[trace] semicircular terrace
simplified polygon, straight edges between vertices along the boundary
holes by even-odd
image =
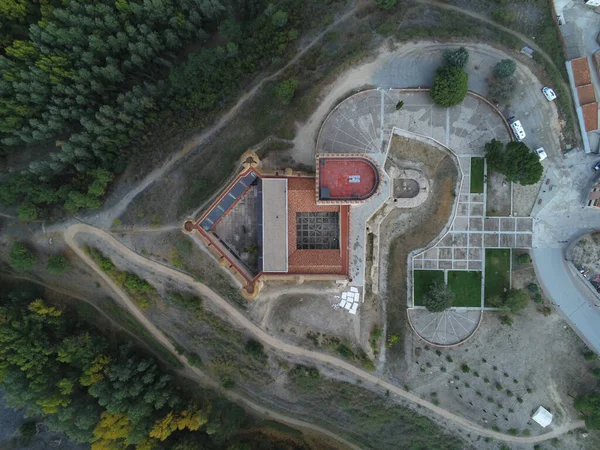
[[[434,140],[454,153],[457,157],[463,177],[456,207],[446,227],[429,246],[434,246],[451,228],[462,201],[469,209],[469,220],[479,214],[483,220],[485,213],[485,200],[480,193],[477,198],[470,199],[470,158],[484,156],[484,145],[492,139],[497,139],[505,142],[511,139],[508,123],[497,109],[481,95],[470,92],[460,104],[450,108],[440,108],[433,104],[428,89],[370,89],[354,94],[343,101],[332,110],[325,120],[318,135],[316,149],[317,154],[361,154],[371,158],[383,167],[387,158],[388,149],[395,129],[407,131]],[[415,307],[411,297],[408,302],[410,306],[408,312],[410,325],[422,339],[434,345],[445,346],[457,345],[470,337],[477,329],[481,319],[482,307],[455,308],[439,313],[432,313],[421,307]],[[479,255],[479,260],[482,264],[484,250],[482,240],[473,234],[472,243],[467,229],[467,251],[472,255]],[[357,266],[364,263],[361,254],[365,249],[359,248],[354,256],[354,274],[361,271]],[[359,234],[364,226],[364,216],[356,214],[357,223],[351,223],[351,228]],[[467,265],[464,270],[482,270],[482,266],[475,268],[477,261],[471,260],[471,266]],[[352,238],[355,243],[361,240]]]

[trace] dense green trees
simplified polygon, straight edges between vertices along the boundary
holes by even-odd
[[[574,405],[576,409],[583,413],[586,427],[592,430],[596,430],[600,429],[600,394],[596,393],[592,393],[580,396],[575,399]]]
[[[11,406],[25,408],[28,414],[45,416],[45,421],[52,429],[65,432],[70,439],[90,443],[92,450],[182,448],[225,449],[232,445],[249,441],[247,437],[237,435],[238,429],[255,424],[241,409],[211,394],[201,390],[191,394],[182,390],[178,381],[165,371],[153,358],[145,356],[130,344],[124,344],[103,336],[91,324],[82,323],[71,312],[54,307],[42,300],[27,301],[2,291],[0,298],[0,378]],[[267,439],[263,439],[264,449],[273,448]]]
[[[397,0],[374,0],[375,4],[379,6],[382,9],[387,10],[392,8],[397,2]]]
[[[0,183],[0,203],[7,205],[20,204],[19,217],[23,220],[33,220],[56,210],[56,204],[70,214],[84,208],[97,208],[115,172],[122,169],[128,158],[130,146],[144,143],[148,127],[174,123],[161,118],[213,110],[225,99],[236,93],[243,78],[282,55],[297,36],[298,10],[303,8],[302,2],[275,1],[277,6],[253,0],[236,0],[231,14],[220,1],[170,0],[158,1],[138,0],[99,0],[91,3],[84,0],[12,0],[1,5],[0,14],[11,25],[0,27],[0,154],[17,151],[28,145],[36,144],[48,149],[49,153]],[[180,51],[192,41],[203,42],[217,29],[228,41],[225,45],[201,49],[188,55],[188,61],[180,65]]]
[[[530,185],[539,182],[543,174],[543,167],[539,160],[539,157],[522,142],[514,141],[509,143],[504,147],[502,143],[496,140],[492,140],[485,145],[485,153],[488,166],[491,170],[505,175],[508,181],[516,182],[523,185]]]
[[[453,66],[445,66],[437,69],[434,78],[433,85],[431,91],[431,96],[436,105],[443,107],[450,107],[459,104],[465,98],[468,88],[468,76],[462,68]]]
[[[446,284],[441,282],[436,282],[431,287],[427,293],[423,296],[423,304],[429,311],[436,312],[440,312],[451,307],[454,300],[454,294]]]

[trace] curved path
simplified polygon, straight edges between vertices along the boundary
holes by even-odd
[[[159,169],[153,171],[149,174],[134,188],[130,191],[108,210],[93,217],[105,226],[110,225],[114,219],[122,215],[131,201],[149,186],[160,178],[186,155],[203,143],[209,140],[224,127],[251,98],[262,88],[264,84],[280,76],[290,67],[295,64],[311,49],[332,29],[352,16],[357,11],[357,3],[354,6],[324,29],[303,48],[286,64],[276,72],[264,78],[239,98],[235,105],[220,118],[216,123],[206,130],[190,138],[184,143],[183,148],[162,164]]]
[[[567,432],[583,426],[583,421],[568,422],[548,433],[539,436],[517,437],[487,429],[431,403],[347,362],[332,356],[308,350],[283,342],[268,334],[210,288],[183,273],[139,255],[124,245],[107,232],[91,226],[82,224],[76,224],[69,227],[64,233],[65,243],[106,282],[120,298],[130,312],[155,338],[175,355],[188,368],[198,373],[203,373],[189,365],[186,357],[177,354],[173,345],[166,337],[137,307],[126,294],[108,275],[104,273],[76,242],[76,236],[80,233],[90,234],[104,241],[118,251],[130,261],[158,272],[165,276],[191,287],[200,295],[209,300],[226,313],[234,321],[264,344],[274,349],[299,357],[327,364],[346,371],[363,380],[381,387],[402,398],[425,408],[444,419],[448,420],[459,426],[464,431],[506,442],[525,444],[541,442],[561,435]],[[268,415],[285,423],[294,424],[323,433],[341,442],[343,440],[327,430],[279,414],[245,400],[239,394],[231,393],[254,410],[268,411]],[[354,444],[343,442],[353,448],[357,448]]]

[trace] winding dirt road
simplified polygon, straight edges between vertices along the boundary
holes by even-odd
[[[144,178],[136,187],[131,190],[113,206],[108,210],[94,217],[92,221],[101,223],[107,227],[111,224],[113,220],[121,216],[125,211],[130,202],[150,185],[160,178],[186,155],[204,142],[208,141],[228,123],[237,113],[267,82],[277,78],[290,67],[295,64],[330,31],[339,24],[345,21],[357,11],[358,3],[326,27],[299,51],[290,61],[277,71],[261,80],[252,88],[240,97],[236,104],[213,125],[204,131],[192,137],[184,143],[183,148],[162,164],[159,169],[153,171]]]
[[[245,316],[214,291],[205,285],[196,281],[190,276],[154,261],[148,259],[128,248],[110,234],[100,229],[84,224],[75,224],[68,227],[64,233],[65,243],[112,288],[124,305],[131,313],[155,338],[178,358],[186,368],[204,379],[206,375],[191,365],[184,356],[177,354],[173,345],[166,337],[136,306],[120,286],[104,273],[76,242],[76,236],[80,233],[90,234],[102,240],[133,263],[158,272],[165,276],[190,287],[205,299],[210,301],[224,312],[233,320],[265,345],[277,350],[299,357],[327,364],[333,367],[344,370],[365,381],[380,386],[395,395],[425,408],[444,419],[451,421],[467,432],[507,442],[519,444],[533,444],[557,437],[567,432],[584,426],[583,421],[568,422],[543,435],[533,436],[513,436],[487,429],[431,403],[347,362],[332,356],[305,349],[283,342],[268,334]],[[253,409],[283,422],[323,433],[341,442],[344,440],[327,430],[285,416],[257,405],[238,394],[227,391],[231,400],[240,401]],[[358,448],[351,443],[343,442],[351,448]]]

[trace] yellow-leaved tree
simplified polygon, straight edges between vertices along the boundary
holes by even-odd
[[[85,370],[83,375],[79,379],[80,383],[84,386],[90,386],[99,382],[104,379],[109,367],[110,361],[110,357],[105,355],[98,355],[92,362],[89,368]]]
[[[107,412],[103,412],[99,421],[96,427],[93,431],[93,441],[91,447],[92,450],[123,450],[128,447],[127,438],[132,430],[132,426],[128,417],[122,414],[111,414]]]
[[[203,408],[199,408],[197,404],[191,404],[188,408],[177,413],[170,412],[164,417],[156,422],[149,435],[152,437],[163,441],[169,437],[174,431],[187,429],[191,431],[196,431],[203,425],[207,423],[211,409],[210,404]]]

